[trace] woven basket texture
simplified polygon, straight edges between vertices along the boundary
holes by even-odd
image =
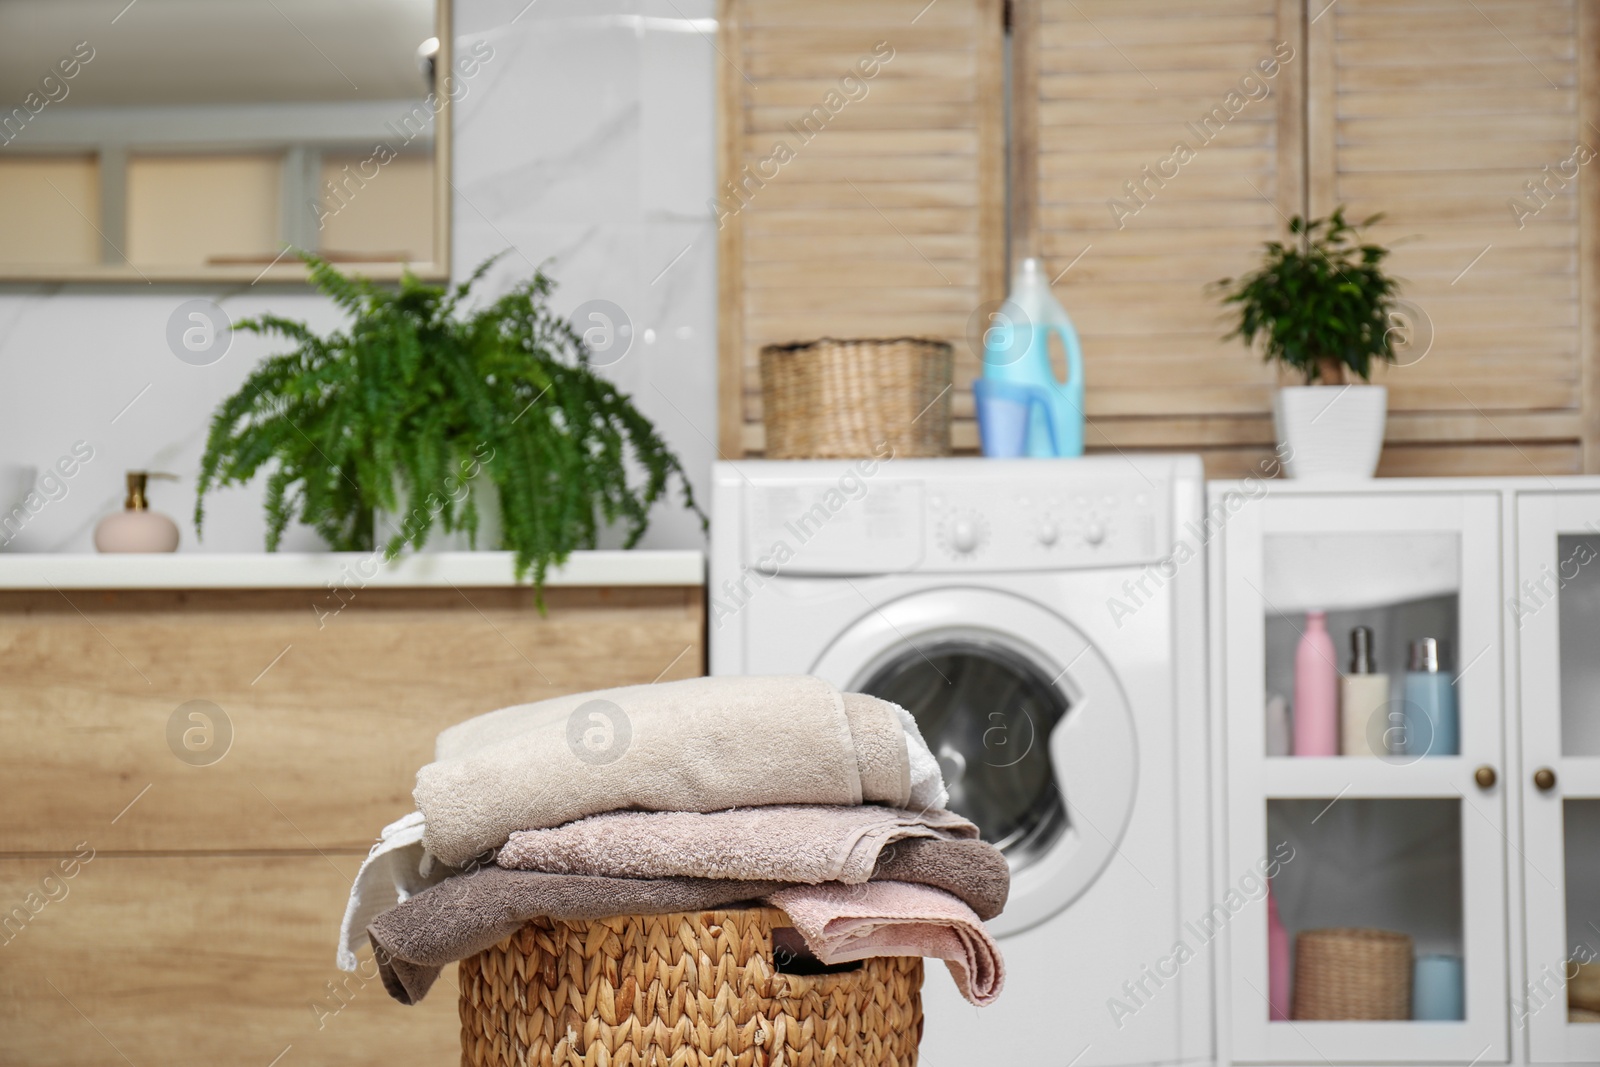
[[[462,962],[459,966],[462,1067],[915,1067],[922,1028],[922,959],[913,956],[866,959],[858,969],[821,975],[778,974],[773,962],[773,929],[790,925],[781,909],[753,907],[715,911],[612,918],[587,922],[536,920],[492,948]]]
[[[760,355],[766,457],[778,459],[851,458],[884,455],[885,445],[898,457],[941,457],[951,453],[950,418],[953,354],[949,343],[915,338],[846,340],[827,338],[805,344],[764,346]]]
[[[1303,931],[1296,938],[1292,1018],[1298,1020],[1410,1020],[1413,964],[1412,940],[1408,935],[1375,929],[1340,928]]]

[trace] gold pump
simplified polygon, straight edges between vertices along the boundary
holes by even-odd
[[[125,501],[125,510],[140,511],[148,510],[147,489],[148,479],[157,478],[175,481],[179,480],[177,475],[164,472],[154,472],[139,470],[128,470],[126,474],[127,494]]]

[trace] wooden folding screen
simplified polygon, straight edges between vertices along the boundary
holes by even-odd
[[[969,385],[980,365],[965,338],[968,321],[981,302],[1004,295],[1003,26],[1001,0],[721,0],[719,21],[721,187],[710,209],[720,219],[720,451],[728,458],[762,450],[759,346],[831,336],[937,336],[955,343],[957,440],[969,446],[974,442]]]

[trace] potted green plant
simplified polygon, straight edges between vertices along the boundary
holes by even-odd
[[[1398,336],[1393,324],[1399,284],[1381,268],[1389,249],[1360,241],[1360,231],[1381,219],[1376,215],[1357,225],[1346,222],[1342,206],[1324,219],[1293,218],[1289,223],[1290,242],[1266,242],[1262,267],[1250,274],[1213,283],[1224,305],[1237,311],[1237,326],[1225,339],[1240,338],[1272,360],[1304,377],[1305,386],[1281,386],[1274,396],[1274,418],[1280,453],[1290,477],[1372,477],[1381,452],[1386,412],[1386,387],[1369,384],[1374,361],[1394,363]]]
[[[392,559],[408,545],[419,549],[437,532],[464,532],[470,544],[497,516],[500,546],[516,552],[516,574],[542,588],[547,571],[577,549],[594,547],[601,522],[623,522],[630,548],[646,530],[650,510],[677,477],[684,505],[702,516],[678,460],[628,398],[589,367],[587,347],[571,326],[547,307],[553,283],[541,270],[492,302],[468,311],[462,304],[493,259],[452,290],[406,276],[396,289],[345,275],[314,255],[305,255],[313,285],[352,317],[347,327],[321,336],[300,322],[269,314],[240,322],[234,329],[283,337],[295,348],[264,360],[213,415],[201,467],[195,513],[197,533],[203,526],[205,495],[215,488],[246,483],[266,470],[266,549],[275,551],[291,521],[312,526],[334,550],[379,552]],[[388,514],[393,530],[384,536],[383,515]]]

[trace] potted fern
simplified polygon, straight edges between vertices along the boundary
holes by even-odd
[[[684,505],[702,516],[678,460],[627,397],[588,367],[588,353],[579,335],[547,307],[553,282],[541,271],[494,301],[469,312],[461,305],[494,260],[452,290],[420,282],[408,273],[396,289],[345,275],[314,255],[304,255],[313,285],[352,317],[347,327],[322,336],[296,321],[269,314],[241,322],[233,328],[288,339],[294,350],[265,359],[213,415],[198,481],[194,524],[201,531],[207,492],[247,482],[266,471],[266,549],[275,550],[292,521],[311,525],[334,550],[380,552],[389,559],[440,534],[462,533],[473,544],[482,527],[498,526],[500,546],[515,551],[517,576],[542,587],[548,569],[577,549],[594,547],[601,521],[624,523],[630,548],[647,528],[649,512],[676,477]]]
[[[1391,324],[1400,287],[1381,267],[1390,250],[1360,240],[1360,231],[1382,218],[1376,215],[1357,225],[1346,222],[1342,206],[1324,219],[1293,218],[1289,223],[1290,242],[1267,242],[1262,267],[1247,276],[1213,283],[1225,306],[1237,309],[1237,326],[1225,339],[1239,338],[1305,380],[1305,386],[1280,386],[1274,397],[1274,419],[1280,454],[1291,477],[1371,478],[1381,453],[1386,412],[1386,387],[1369,384],[1374,361],[1394,363],[1397,335]]]

